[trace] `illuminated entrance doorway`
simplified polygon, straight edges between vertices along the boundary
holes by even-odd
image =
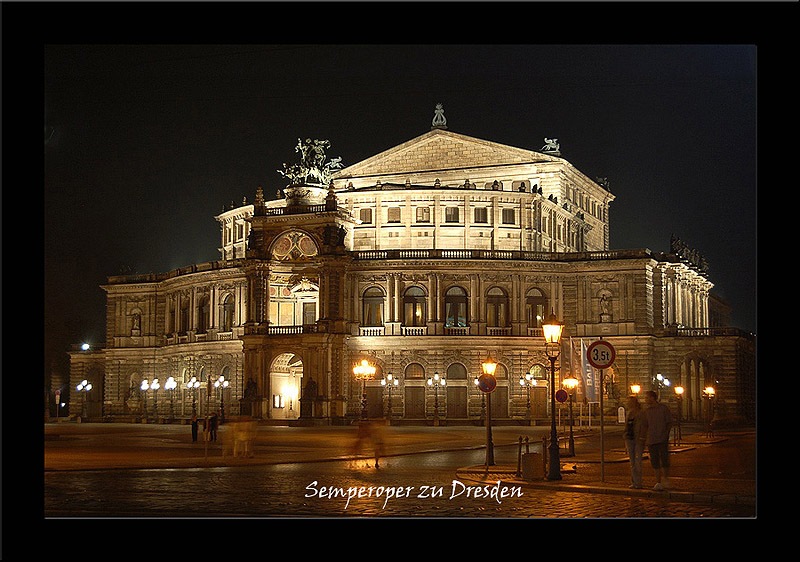
[[[293,353],[283,353],[273,360],[270,370],[270,386],[271,390],[270,419],[297,419],[300,415],[300,407],[299,398],[301,394],[303,374],[303,364],[301,358]]]

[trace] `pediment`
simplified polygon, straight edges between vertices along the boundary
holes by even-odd
[[[541,162],[559,161],[559,158],[538,152],[505,145],[468,136],[442,129],[434,129],[422,135],[341,170],[335,174],[334,178],[349,178],[441,170],[468,168],[514,164],[526,164]]]

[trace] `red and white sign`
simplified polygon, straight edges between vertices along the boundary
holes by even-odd
[[[605,369],[609,367],[614,363],[616,356],[616,350],[610,342],[603,340],[598,340],[589,345],[587,349],[587,359],[590,365],[598,369]]]

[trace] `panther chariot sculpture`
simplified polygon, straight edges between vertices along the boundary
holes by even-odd
[[[312,185],[327,186],[330,181],[335,170],[342,168],[341,157],[334,158],[326,162],[326,149],[330,148],[329,140],[309,139],[299,139],[294,151],[300,154],[300,162],[291,164],[283,163],[283,169],[276,171],[289,180],[289,186]]]

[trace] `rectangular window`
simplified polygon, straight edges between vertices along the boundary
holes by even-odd
[[[488,223],[488,218],[487,208],[483,207],[475,207],[474,210],[474,223]]]
[[[314,324],[316,321],[316,302],[304,302],[303,305],[303,324]]]
[[[502,209],[502,224],[515,224],[515,209],[512,209]]]
[[[372,209],[368,208],[361,208],[360,211],[360,219],[363,224],[372,224]]]
[[[430,222],[430,208],[426,207],[418,207],[416,210],[416,222],[421,223],[426,223]]]
[[[445,223],[459,223],[459,207],[446,207],[445,212]]]
[[[388,209],[388,213],[387,222],[390,223],[400,223],[401,211],[399,207],[392,207]]]

